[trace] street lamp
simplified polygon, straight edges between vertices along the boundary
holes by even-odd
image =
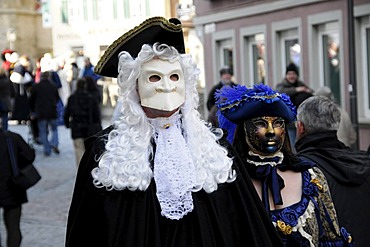
[[[16,30],[13,28],[9,28],[7,31],[7,41],[8,41],[10,45],[9,49],[12,50],[14,49],[13,44],[16,40],[17,36],[16,38]]]

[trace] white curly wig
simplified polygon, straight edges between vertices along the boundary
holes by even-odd
[[[133,191],[137,190],[146,191],[153,177],[153,168],[150,163],[154,159],[153,146],[154,128],[149,121],[141,106],[137,88],[137,81],[142,65],[154,58],[171,61],[178,60],[183,68],[186,86],[185,102],[180,108],[183,135],[188,146],[196,169],[196,184],[200,185],[193,191],[203,189],[208,193],[215,191],[220,183],[235,181],[235,173],[232,169],[232,159],[227,156],[227,149],[218,144],[218,140],[222,135],[222,129],[212,130],[210,125],[201,120],[198,110],[199,98],[196,87],[199,74],[199,70],[190,55],[180,54],[174,47],[156,43],[153,46],[144,44],[136,60],[127,51],[119,54],[118,76],[119,94],[122,105],[119,119],[114,122],[114,129],[109,133],[107,142],[105,146],[106,150],[99,160],[99,166],[92,170],[93,181],[96,187],[104,187],[108,190],[121,190],[128,189]]]

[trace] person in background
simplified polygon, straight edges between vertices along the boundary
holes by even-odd
[[[302,81],[299,78],[299,69],[294,63],[290,63],[286,68],[285,76],[282,82],[281,82],[276,85],[276,89],[278,92],[287,94],[290,98],[292,102],[296,107],[307,98],[313,95],[314,91],[310,88]],[[292,149],[294,152],[294,145],[296,137],[296,130],[295,123],[293,122],[287,125],[290,139],[292,145]]]
[[[13,172],[8,150],[6,138],[10,138],[12,143],[13,150],[15,158],[20,169],[26,165],[35,161],[35,152],[18,133],[7,131],[2,127],[2,123],[0,123],[0,155],[1,159],[0,166],[0,206],[3,211],[3,219],[7,236],[6,241],[6,247],[17,247],[21,246],[22,236],[20,224],[22,212],[22,204],[27,203],[28,202],[27,193],[26,191],[12,186],[10,179],[13,177]]]
[[[65,108],[64,115],[64,120],[66,128],[71,128],[71,136],[73,140],[75,152],[76,164],[78,166],[85,150],[84,141],[89,135],[88,131],[91,119],[94,119],[100,123],[100,109],[98,101],[86,90],[86,80],[80,77],[77,81],[77,88],[75,92],[69,97],[68,102]]]
[[[41,61],[42,57],[41,57],[37,59],[36,62],[36,67],[34,73],[34,79],[35,83],[38,83],[40,81],[41,71]]]
[[[70,87],[70,91],[73,93],[76,90],[77,86],[77,81],[79,74],[80,71],[77,64],[74,60],[72,62],[70,58],[67,63],[65,65],[63,69],[66,73],[67,77],[67,81]]]
[[[338,139],[345,144],[345,145],[349,147],[356,142],[357,138],[356,132],[353,126],[349,115],[347,111],[343,108],[342,108],[338,105],[337,105],[341,112],[341,117],[339,126],[337,132]],[[319,96],[324,96],[328,98],[335,103],[335,99],[332,93],[330,88],[326,86],[321,86],[314,94],[314,95]]]
[[[26,124],[30,117],[30,110],[28,101],[29,93],[31,88],[34,83],[34,80],[30,71],[30,59],[28,55],[23,55],[19,57],[18,63],[16,63],[12,73],[10,76],[10,79],[13,83],[15,90],[15,94],[12,112],[12,120],[16,120],[22,124]]]
[[[70,86],[67,80],[67,76],[66,71],[62,68],[64,68],[64,64],[65,62],[63,58],[54,58],[53,61],[54,66],[54,70],[58,76],[61,84],[61,86],[58,90],[60,99],[61,99],[63,106],[63,112],[59,113],[62,115],[64,114],[64,107],[67,103],[67,101],[70,95],[71,95],[71,91]]]
[[[19,57],[18,53],[16,51],[8,49],[4,49],[1,54],[1,59],[3,60],[2,65],[2,66],[6,72],[8,77],[10,77],[11,74],[17,61],[18,61]]]
[[[89,76],[85,76],[87,77],[83,77],[86,82],[85,88],[96,100],[99,104],[100,105],[102,101],[102,96],[97,84],[95,82],[93,78]]]
[[[62,125],[64,126],[63,118],[64,112],[64,106],[63,100],[65,100],[65,102],[68,97],[68,94],[64,94],[65,91],[68,91],[67,87],[69,87],[66,83],[61,80],[59,75],[57,71],[58,66],[55,59],[50,53],[45,53],[40,62],[41,64],[41,72],[49,72],[50,77],[50,81],[57,87],[59,95],[59,99],[57,103],[57,126],[61,126]]]
[[[225,128],[228,133],[228,139],[242,159],[252,179],[255,188],[285,246],[342,246],[350,239],[345,228],[340,228],[337,220],[336,213],[325,176],[319,168],[315,166],[314,162],[301,159],[292,152],[289,137],[285,126],[296,119],[296,109],[288,95],[278,93],[266,85],[260,84],[250,88],[240,85],[233,87],[224,87],[216,93],[218,108],[220,109],[219,118],[220,127]]]
[[[185,53],[185,49],[181,21],[173,18],[169,20],[162,17],[151,17],[119,38],[108,48],[96,67],[96,72],[104,76],[117,77],[122,103],[120,118],[111,126],[85,141],[86,149],[79,166],[67,223],[66,247],[79,246],[148,246],[159,247],[182,246],[190,247],[201,246],[281,246],[281,242],[258,198],[246,172],[233,158],[235,153],[231,153],[229,158],[227,148],[220,145],[222,130],[218,129],[212,132],[211,127],[201,120],[198,110],[199,96],[197,90],[197,82],[200,71],[191,56]]]
[[[354,238],[357,247],[365,247],[369,245],[370,241],[369,227],[370,217],[370,155],[365,151],[351,149],[342,143],[338,138],[337,132],[339,128],[341,119],[341,111],[333,101],[324,96],[313,96],[306,100],[298,107],[297,124],[297,140],[295,145],[298,156],[314,161],[323,172],[327,179],[338,217],[339,223],[350,231]]]
[[[46,71],[42,72],[40,82],[34,85],[31,89],[31,93],[29,101],[30,102],[30,106],[32,113],[30,117],[37,118],[37,122],[39,131],[39,137],[44,149],[44,156],[50,156],[52,150],[55,154],[59,154],[58,144],[57,113],[57,103],[60,99],[59,96],[58,89],[51,80],[52,75],[50,71]],[[49,142],[49,132],[51,134],[51,138]]]
[[[101,76],[95,73],[94,70],[94,66],[91,62],[89,57],[85,57],[84,62],[85,63],[83,68],[80,71],[79,77],[81,78],[85,77],[89,77],[88,76],[92,78],[97,85],[97,81],[101,78]]]
[[[216,91],[226,85],[228,86],[232,85],[236,85],[236,83],[232,81],[233,72],[232,71],[230,67],[224,67],[220,69],[220,81],[215,85],[213,87],[210,91],[208,95],[207,103],[208,115],[208,122],[210,122],[213,126],[217,127],[218,123],[217,122],[217,115],[216,117],[217,108],[215,105],[215,95],[214,95]]]
[[[2,126],[3,130],[8,130],[8,126],[9,114],[11,112],[12,108],[12,102],[11,102],[15,95],[15,91],[12,82],[10,81],[6,71],[3,67],[0,67],[0,111],[2,122]]]

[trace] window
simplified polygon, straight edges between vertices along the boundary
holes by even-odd
[[[117,10],[117,0],[113,0],[112,6],[113,10],[113,19],[116,20],[117,20],[118,15]]]
[[[233,50],[231,46],[227,44],[229,42],[225,41],[227,42],[221,42],[220,45],[221,56],[220,57],[220,65],[223,66],[229,66],[232,70],[233,68]]]
[[[218,81],[219,77],[219,71],[222,67],[227,66],[229,66],[232,70],[235,76],[236,70],[235,72],[236,67],[234,66],[235,64],[234,48],[235,46],[234,39],[235,41],[235,31],[233,30],[229,30],[231,31],[227,31],[215,32],[212,37],[213,38],[214,50],[213,52],[214,56],[213,63],[213,67],[215,72],[214,74],[216,77],[215,81]]]
[[[340,48],[339,39],[339,33],[333,32],[334,33],[326,34],[322,35],[322,45],[323,49],[322,53],[323,61],[324,85],[330,87],[334,96],[336,103],[340,104],[341,100],[341,96],[340,73],[340,59],[339,46]]]
[[[67,0],[62,0],[61,5],[61,22],[65,24],[66,24],[70,23],[68,21],[68,4]]]
[[[312,88],[317,89],[324,85],[330,87],[336,102],[338,104],[342,106],[345,102],[345,93],[347,93],[344,87],[343,76],[343,55],[340,51],[340,47],[343,39],[343,33],[341,33],[342,27],[342,15],[341,11],[331,11],[313,15],[308,17],[308,23],[311,28],[309,28],[309,35],[308,39],[313,41],[308,42],[309,52],[308,51],[309,60],[308,58],[310,73],[310,84]]]
[[[252,44],[252,50],[253,72],[253,82],[256,83],[260,83],[265,84],[266,71],[265,56],[265,45],[263,41],[260,41],[260,42]]]
[[[93,20],[97,20],[99,19],[98,10],[98,4],[97,0],[92,0],[92,16]]]
[[[87,0],[83,0],[83,11],[84,21],[87,22],[89,18],[88,17],[88,4]]]
[[[130,4],[129,0],[123,0],[123,5],[124,15],[125,19],[131,18],[130,17]]]
[[[299,42],[298,44],[298,39],[292,39],[288,40],[285,40],[285,63],[286,67],[289,63],[294,63],[298,68],[300,67],[301,57],[300,50],[301,50]]]
[[[295,18],[272,23],[272,38],[271,36],[272,43],[271,47],[273,52],[273,78],[273,82],[275,85],[283,80],[285,76],[286,67],[290,62],[294,62],[299,69],[301,67],[302,59],[300,50],[301,44],[302,20],[299,18]],[[303,74],[300,70],[300,78],[303,78]]]
[[[300,67],[301,59],[300,48],[300,44],[297,36],[297,32],[296,28],[291,30],[285,30],[278,33],[279,40],[278,43],[280,43],[280,47],[281,51],[279,60],[281,61],[280,68],[278,67],[282,73],[280,77],[283,78],[285,74],[286,67],[292,62],[296,64],[299,69]]]
[[[240,29],[241,37],[241,65],[242,81],[245,85],[249,86],[260,83],[267,84],[266,77],[266,73],[267,69],[266,66],[265,39],[266,25],[262,25],[260,26],[245,27]]]

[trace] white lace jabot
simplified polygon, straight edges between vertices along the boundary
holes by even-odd
[[[155,138],[156,146],[156,150],[154,160],[154,179],[156,183],[157,195],[162,211],[161,214],[170,219],[180,219],[185,215],[193,210],[192,189],[195,185],[195,166],[191,157],[187,144],[181,131],[181,120],[180,122],[181,114],[177,113],[168,118],[160,118],[150,119],[151,124],[155,127],[156,134]]]

